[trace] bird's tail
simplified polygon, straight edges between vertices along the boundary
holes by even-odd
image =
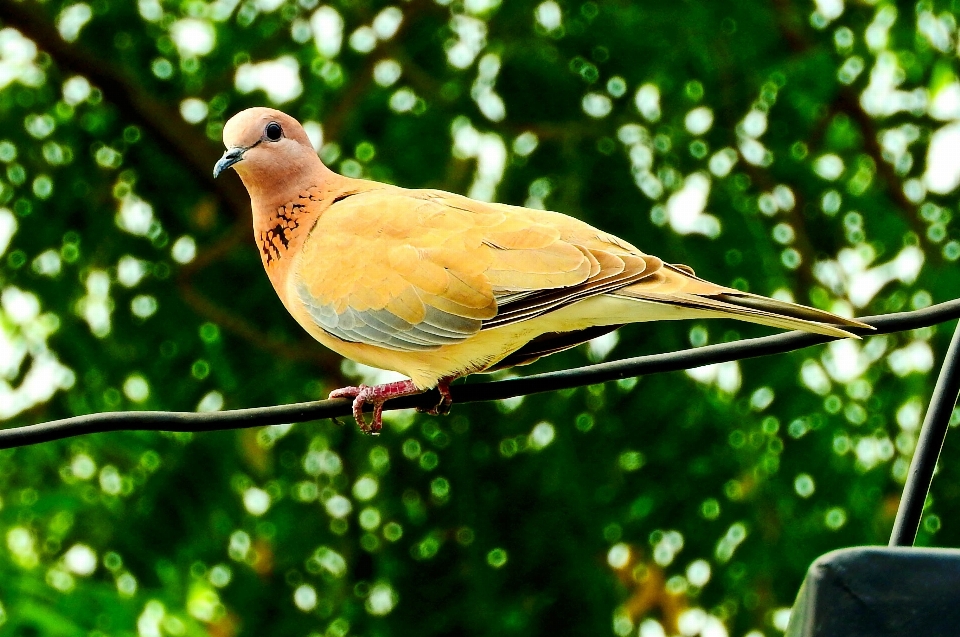
[[[675,305],[705,312],[718,316],[726,316],[749,322],[790,330],[799,330],[841,338],[849,337],[860,338],[857,334],[848,330],[866,332],[875,329],[870,325],[820,310],[793,303],[729,289],[707,294],[676,292],[666,295],[661,295],[631,286],[615,291],[615,295],[645,301]]]

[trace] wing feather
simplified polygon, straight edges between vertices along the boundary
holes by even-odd
[[[844,327],[865,327],[859,323],[815,310],[743,293],[699,279],[687,266],[666,264],[618,238],[563,214],[476,201],[439,191],[402,189],[376,185],[330,205],[320,216],[296,257],[291,290],[319,328],[343,340],[407,352],[430,351],[465,341],[479,332],[533,319],[591,297],[607,295],[647,302],[637,305],[637,315],[618,315],[617,322],[643,320],[646,303],[670,305],[764,324],[845,336]],[[543,336],[507,358],[512,365],[563,349],[617,326],[604,324]]]
[[[297,296],[318,326],[341,339],[405,351],[425,351],[460,342],[480,331],[539,316],[591,296],[608,293],[656,276],[663,263],[582,222],[560,214],[481,202],[437,191],[413,191],[388,187],[362,192],[331,205],[320,218],[305,243],[295,270]]]

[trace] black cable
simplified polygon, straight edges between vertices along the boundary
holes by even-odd
[[[710,364],[787,352],[831,341],[831,337],[797,331],[663,354],[644,356],[567,370],[493,382],[480,382],[450,387],[455,403],[495,400],[593,384],[643,375],[674,371]],[[253,427],[346,416],[352,412],[348,398],[285,405],[204,413],[151,411],[111,412],[86,415],[32,425],[0,430],[0,450],[91,433],[122,430],[155,430],[193,432]],[[884,334],[929,326],[960,317],[960,299],[919,310],[857,319],[876,328],[863,334]],[[434,406],[440,401],[436,390],[423,394],[390,400],[385,406],[386,410]]]
[[[948,429],[950,419],[960,391],[960,322],[958,322],[927,410],[915,450],[891,535],[889,546],[912,546],[919,528],[925,502]]]

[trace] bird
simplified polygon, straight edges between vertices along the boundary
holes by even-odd
[[[709,282],[684,265],[667,263],[620,238],[563,213],[481,201],[435,189],[412,189],[337,174],[322,162],[302,126],[294,117],[275,109],[257,106],[237,113],[223,126],[224,153],[213,169],[214,179],[230,167],[238,173],[251,199],[254,235],[266,273],[285,308],[312,337],[336,353],[361,364],[401,373],[407,380],[372,386],[347,387],[330,392],[330,398],[352,398],[352,413],[363,433],[380,433],[384,401],[437,388],[442,400],[430,413],[443,413],[451,408],[450,382],[466,375],[520,365],[575,346],[633,322],[724,317],[790,330],[800,330],[841,338],[856,336],[848,330],[871,330],[869,325],[821,310],[753,294]],[[372,422],[366,423],[363,412],[366,405],[373,406]]]

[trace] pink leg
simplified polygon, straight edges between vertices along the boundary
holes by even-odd
[[[361,430],[365,433],[377,436],[382,428],[382,411],[384,402],[389,399],[421,393],[411,380],[406,380],[374,386],[361,385],[356,387],[347,387],[335,390],[329,394],[329,398],[354,398],[352,408],[354,417]],[[368,402],[374,406],[372,422],[368,425],[363,417],[363,408]]]

